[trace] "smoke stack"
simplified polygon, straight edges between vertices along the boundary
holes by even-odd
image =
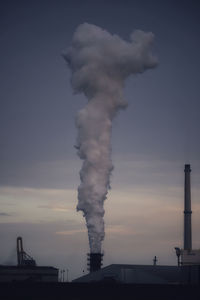
[[[191,196],[190,177],[191,168],[190,170],[190,164],[185,164],[185,170],[184,168],[185,176],[184,197],[184,250],[186,250],[190,251],[192,248],[192,241],[191,222],[191,213],[192,215],[191,206]]]
[[[89,260],[88,266],[89,268],[87,269],[91,272],[89,273],[94,272],[100,270],[102,265],[103,254],[101,253],[90,253],[86,254],[88,255],[88,262]]]

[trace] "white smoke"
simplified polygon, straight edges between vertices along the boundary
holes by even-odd
[[[112,120],[118,111],[126,107],[127,103],[123,97],[123,88],[125,79],[130,75],[144,72],[147,69],[157,66],[157,59],[151,54],[151,48],[154,37],[152,33],[146,33],[137,29],[130,35],[130,42],[125,41],[116,35],[112,35],[108,32],[94,25],[84,23],[79,26],[74,34],[72,44],[64,56],[72,72],[71,80],[74,91],[78,93],[83,92],[88,99],[87,105],[78,112],[76,123],[78,130],[77,147],[79,157],[83,160],[83,164],[80,174],[81,183],[78,189],[78,201],[77,210],[83,211],[88,230],[90,249],[92,253],[101,253],[101,243],[104,238],[104,209],[103,207],[110,184],[109,179],[113,167],[111,159],[111,140]]]

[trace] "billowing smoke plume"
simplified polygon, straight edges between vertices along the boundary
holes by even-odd
[[[130,75],[144,72],[147,69],[155,67],[157,63],[157,59],[151,54],[151,48],[154,37],[152,33],[148,33],[138,30],[134,31],[130,36],[130,42],[125,41],[116,35],[113,35],[97,26],[84,23],[78,27],[74,34],[72,44],[64,56],[72,72],[72,76],[71,80],[74,91],[78,93],[83,92],[88,99],[88,102],[84,108],[80,110],[77,116],[76,124],[78,129],[77,147],[79,157],[84,161],[80,173],[81,184],[78,189],[78,201],[77,210],[83,211],[87,226],[90,246],[90,251],[94,253],[101,253],[101,243],[104,238],[104,203],[110,184],[109,179],[113,167],[111,159],[111,139],[112,119],[120,109],[125,108],[127,104],[123,97],[123,88],[125,79]]]

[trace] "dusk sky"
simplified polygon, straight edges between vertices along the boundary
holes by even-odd
[[[200,248],[199,230],[200,226],[200,86],[199,82],[200,62],[200,2],[193,0],[73,0],[43,0],[27,1],[1,0],[0,5],[0,76],[1,80],[0,99],[0,231],[0,264],[16,264],[15,242],[18,235],[23,237],[25,250],[34,257],[38,265],[49,265],[68,270],[70,280],[82,275],[82,271],[87,269],[86,254],[89,250],[87,233],[84,219],[81,212],[76,212],[77,198],[77,188],[80,184],[79,173],[82,163],[76,153],[75,145],[77,134],[75,123],[76,114],[88,102],[83,94],[74,94],[70,82],[70,71],[62,55],[71,44],[73,35],[78,25],[86,22],[100,27],[127,40],[135,28],[155,34],[153,51],[159,62],[157,67],[127,79],[124,91],[125,98],[129,104],[127,108],[119,113],[114,120],[112,132],[112,157],[114,168],[111,178],[111,189],[105,202],[105,239],[103,243],[104,257],[104,266],[113,263],[152,264],[155,254],[158,259],[158,264],[176,264],[175,246],[182,247],[183,231],[184,163],[191,163],[192,195],[193,248]]]

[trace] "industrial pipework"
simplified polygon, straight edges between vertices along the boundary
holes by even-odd
[[[26,253],[23,249],[23,244],[22,237],[18,237],[17,240],[17,258],[18,266],[36,266],[36,263],[34,259]]]
[[[192,247],[192,235],[191,216],[192,213],[191,208],[191,195],[190,176],[191,169],[190,168],[190,164],[186,164],[184,169],[185,175],[184,195],[184,250],[186,250],[191,251]]]
[[[87,254],[88,256],[88,270],[91,272],[97,271],[101,269],[102,264],[103,254],[101,253],[89,253]]]

